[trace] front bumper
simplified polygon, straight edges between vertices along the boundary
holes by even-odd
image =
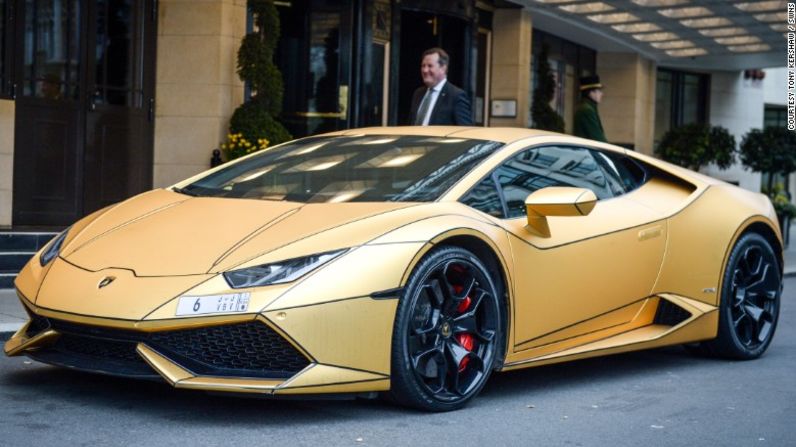
[[[87,371],[135,378],[164,380],[174,387],[212,391],[270,394],[356,393],[388,390],[390,339],[396,300],[376,300],[366,297],[256,314],[237,315],[229,319],[185,319],[151,322],[104,322],[37,307],[20,296],[32,319],[4,344],[6,355],[25,355],[42,362]]]

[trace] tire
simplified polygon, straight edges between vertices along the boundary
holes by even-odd
[[[471,252],[459,247],[441,247],[430,252],[421,260],[411,275],[397,308],[392,345],[391,389],[389,399],[400,404],[428,411],[448,411],[462,408],[481,391],[502,352],[504,328],[502,305],[502,289],[481,261]]]
[[[718,331],[716,339],[701,343],[698,348],[700,352],[709,356],[743,360],[755,359],[764,353],[772,341],[776,327],[779,313],[782,288],[782,278],[777,258],[769,242],[758,233],[747,233],[738,240],[729,257],[723,276]]]

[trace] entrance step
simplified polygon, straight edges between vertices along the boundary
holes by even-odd
[[[17,274],[22,268],[35,254],[39,250],[49,242],[57,233],[51,232],[0,232],[0,289],[6,289],[13,288],[13,282]]]

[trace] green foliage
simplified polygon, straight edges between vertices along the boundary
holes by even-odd
[[[251,100],[241,105],[234,113],[230,122],[230,134],[241,134],[240,141],[255,142],[266,140],[272,144],[278,144],[292,138],[285,128],[276,118],[281,113],[284,93],[284,84],[282,75],[273,61],[274,54],[281,31],[278,12],[272,0],[248,0],[248,6],[253,15],[256,31],[248,34],[243,39],[238,53],[237,72],[241,80],[248,83],[253,92]],[[246,153],[245,150],[224,150],[226,157],[231,159]],[[259,149],[260,145],[251,145]]]
[[[266,107],[262,107],[255,99],[251,101],[243,104],[234,112],[230,122],[230,133],[235,134],[240,133],[248,141],[257,141],[263,139],[268,140],[272,146],[288,141],[292,138],[285,128],[277,121],[273,117]]]
[[[694,170],[711,163],[715,163],[720,169],[725,169],[731,166],[735,161],[736,143],[735,138],[724,128],[720,126],[711,127],[700,124],[690,124],[671,129],[664,135],[655,152],[660,158],[675,164]]]
[[[748,132],[742,140],[740,147],[740,154],[742,163],[754,171],[759,172],[770,173],[767,190],[772,191],[773,174],[787,175],[796,170],[796,134],[782,127],[768,127],[764,130],[754,129]]]
[[[764,194],[768,195],[774,207],[776,214],[781,218],[792,218],[796,217],[796,206],[792,204],[786,193],[782,183],[778,183],[763,191]]]
[[[562,117],[550,106],[555,90],[555,79],[552,73],[548,58],[548,45],[544,44],[538,57],[539,65],[537,72],[538,80],[537,87],[533,93],[531,112],[534,127],[538,129],[547,130],[564,133],[564,122]]]

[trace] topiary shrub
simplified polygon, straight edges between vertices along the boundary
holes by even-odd
[[[238,54],[237,65],[237,72],[241,80],[248,83],[252,91],[251,99],[237,108],[230,121],[230,135],[241,135],[241,139],[253,143],[264,140],[276,145],[289,140],[293,137],[276,118],[282,111],[284,88],[282,76],[273,61],[274,53],[281,32],[278,12],[272,0],[248,0],[248,7],[253,15],[256,31],[248,34],[243,38]],[[241,155],[241,151],[224,150],[228,160]],[[255,147],[260,148],[259,144]]]
[[[534,128],[562,133],[564,132],[564,120],[550,105],[555,92],[555,79],[552,73],[548,58],[548,45],[544,44],[538,58],[539,62],[537,71],[538,81],[537,86],[533,93],[531,112]]]
[[[774,174],[781,174],[786,176],[796,170],[796,133],[789,131],[783,127],[768,127],[763,130],[755,129],[748,132],[742,140],[740,147],[740,157],[743,164],[756,172],[770,173],[769,179],[766,191],[773,191]]]
[[[665,133],[655,151],[656,155],[667,161],[696,171],[700,168],[710,163],[714,163],[721,169],[729,168],[735,161],[736,144],[735,139],[728,130],[720,126],[711,127],[701,124],[690,124],[671,129]]]

